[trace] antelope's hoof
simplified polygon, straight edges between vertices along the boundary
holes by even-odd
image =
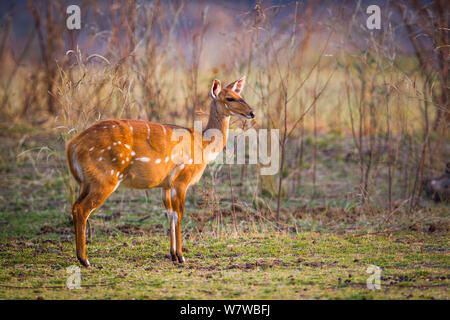
[[[90,267],[90,263],[89,263],[88,259],[83,259],[79,257],[78,258],[79,262],[85,267],[87,268]]]
[[[183,256],[182,255],[178,255],[177,253],[178,262],[182,265],[184,265],[185,260]]]

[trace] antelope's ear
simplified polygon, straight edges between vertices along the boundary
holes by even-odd
[[[230,89],[233,91],[238,94],[240,94],[242,91],[244,87],[245,83],[245,76],[240,79],[233,82],[226,87]]]
[[[210,94],[213,99],[217,99],[219,92],[220,94],[221,88],[221,82],[219,80],[215,79],[212,84],[212,85],[211,89]]]

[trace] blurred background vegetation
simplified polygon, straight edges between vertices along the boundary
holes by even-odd
[[[275,128],[280,130],[280,172],[275,176],[259,176],[259,167],[252,165],[210,165],[199,185],[189,192],[186,209],[189,221],[184,228],[201,233],[206,226],[218,232],[224,230],[260,230],[274,225],[294,232],[322,229],[340,232],[394,228],[448,231],[448,204],[435,202],[425,197],[427,177],[441,176],[450,158],[448,88],[449,27],[449,3],[445,1],[243,1],[61,1],[3,1],[0,5],[0,201],[5,220],[0,226],[6,233],[22,229],[9,218],[11,214],[51,210],[66,219],[76,191],[64,160],[64,143],[96,121],[114,118],[129,118],[191,126],[195,119],[207,120],[210,84],[215,77],[226,83],[245,75],[248,81],[243,95],[256,112],[256,119],[251,121],[233,120],[232,128]],[[138,221],[144,221],[153,209],[155,218],[163,220],[159,191],[118,191],[100,211],[119,201],[123,211],[138,212]],[[381,7],[381,30],[368,30],[366,7],[375,3]],[[71,3],[81,7],[81,30],[68,30],[66,8]]]

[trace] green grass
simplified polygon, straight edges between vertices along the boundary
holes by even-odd
[[[216,177],[216,195],[219,205],[214,214],[211,208],[211,179],[209,169],[197,188],[189,191],[182,226],[183,230],[186,265],[174,265],[169,258],[168,224],[163,210],[159,190],[142,191],[118,190],[90,217],[93,234],[87,245],[87,255],[93,267],[81,269],[81,289],[70,290],[65,286],[69,275],[66,270],[71,265],[80,266],[76,259],[72,221],[70,217],[70,197],[60,171],[56,170],[55,158],[37,157],[36,150],[30,157],[14,158],[24,148],[33,148],[46,143],[62,155],[61,145],[51,135],[48,140],[26,141],[23,148],[14,140],[6,140],[2,154],[8,167],[0,177],[0,299],[449,299],[450,259],[449,254],[448,205],[425,202],[427,206],[411,212],[399,209],[382,228],[377,228],[388,214],[379,207],[364,208],[348,195],[348,185],[330,184],[316,190],[317,196],[312,197],[312,186],[302,183],[300,197],[283,199],[281,231],[275,231],[272,213],[266,209],[256,210],[252,203],[253,185],[251,166],[242,186],[238,186],[240,167],[235,165],[232,170],[238,204],[241,208],[237,213],[238,233],[234,232],[231,221],[229,189],[227,170],[222,170]],[[366,271],[369,264],[382,268],[381,290],[368,290],[366,283],[369,275]],[[330,172],[348,170],[344,162],[334,161]],[[274,207],[273,198],[263,198]],[[328,160],[322,160],[321,171],[325,168]],[[327,181],[338,180],[328,175]]]
[[[66,268],[77,263],[72,239],[60,240],[47,240],[40,237],[24,240],[3,240],[0,244],[0,299],[217,299],[431,299],[448,299],[449,271],[448,236],[431,236],[418,233],[400,233],[387,236],[369,236],[348,238],[331,234],[303,233],[298,235],[276,234],[254,234],[243,236],[214,237],[209,234],[185,241],[187,263],[183,266],[173,265],[168,256],[168,238],[164,236],[95,236],[88,245],[88,255],[93,267],[81,269],[81,289],[69,290],[66,286],[68,275]],[[369,275],[365,272],[370,264],[378,265],[382,270],[381,290],[369,290],[365,284]]]

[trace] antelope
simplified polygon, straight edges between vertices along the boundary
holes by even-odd
[[[66,148],[66,154],[70,172],[79,186],[79,194],[73,205],[72,214],[74,224],[77,258],[83,266],[89,268],[90,264],[86,256],[86,244],[85,233],[87,220],[92,212],[97,208],[119,187],[139,189],[162,188],[162,198],[170,225],[170,254],[173,262],[183,264],[185,261],[182,250],[181,222],[183,214],[186,192],[189,187],[199,181],[206,167],[226,145],[230,116],[235,116],[247,119],[255,118],[253,110],[241,96],[245,81],[244,77],[222,88],[220,80],[214,80],[210,92],[211,99],[209,119],[199,139],[195,130],[169,124],[162,124],[139,120],[104,120],[96,123],[69,141]],[[205,139],[203,135],[210,130],[219,133],[221,138]],[[192,155],[195,149],[200,150],[199,160],[194,162]],[[173,138],[180,130],[187,133],[178,140]]]

